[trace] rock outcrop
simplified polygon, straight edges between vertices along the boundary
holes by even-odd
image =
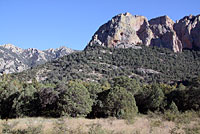
[[[189,16],[187,16],[177,22],[174,26],[174,28],[177,33],[178,37],[182,43],[184,49],[185,48],[190,48],[188,49],[196,48],[200,48],[200,15],[195,16],[191,15]]]
[[[5,73],[6,74],[11,73],[20,72],[34,66],[45,63],[45,62],[50,61],[71,53],[75,51],[66,47],[62,47],[55,49],[50,49],[42,51],[34,48],[24,49],[19,48],[11,44],[7,44],[5,45],[1,45],[0,48],[0,75]]]
[[[189,16],[185,17],[179,21],[175,22],[167,16],[163,16],[152,19],[148,21],[146,17],[142,16],[134,16],[129,13],[121,14],[114,17],[109,21],[105,24],[100,27],[94,35],[89,43],[89,46],[94,45],[100,45],[108,47],[120,48],[124,48],[133,47],[137,45],[143,44],[147,46],[160,46],[168,48],[176,52],[181,52],[183,48],[200,48],[200,21],[200,16]]]
[[[140,38],[138,37],[137,32],[142,28],[148,23],[148,21],[145,17],[141,16],[133,16],[129,13],[124,13],[126,14],[121,14],[113,18],[108,22],[100,27],[98,31],[94,34],[93,39],[90,43],[91,44],[95,42],[96,41],[101,42],[100,45],[104,45],[108,47],[130,47],[135,44],[141,44],[142,42]]]
[[[150,45],[155,46],[160,46],[168,48],[176,52],[182,51],[182,46],[181,42],[178,38],[176,32],[173,27],[174,26],[174,22],[167,16],[162,16],[157,18],[149,20],[150,27],[154,36],[151,40],[151,41]]]

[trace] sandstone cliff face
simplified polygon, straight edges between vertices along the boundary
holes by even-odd
[[[109,21],[105,24],[100,27],[98,31],[94,34],[93,39],[90,43],[90,44],[94,43],[98,41],[100,45],[104,45],[108,47],[125,47],[130,46],[134,44],[140,44],[142,43],[141,39],[137,36],[137,32],[142,28],[145,27],[148,22],[146,18],[142,16],[133,16],[129,13],[124,13],[126,14],[121,14],[114,17]]]
[[[5,74],[17,72],[20,72],[36,65],[42,64],[48,61],[50,61],[71,53],[75,51],[66,47],[62,47],[55,49],[50,49],[42,51],[37,49],[32,48],[26,49],[22,49],[15,46],[11,44],[7,44],[5,45],[1,45],[0,48],[0,75],[5,73]]]
[[[142,16],[134,16],[129,13],[121,14],[114,17],[109,21],[105,24],[100,27],[94,35],[90,41],[89,45],[96,45],[96,44],[108,47],[124,48],[133,47],[136,45],[143,44],[147,46],[160,46],[168,48],[176,52],[181,52],[183,48],[200,48],[200,21],[200,16],[193,16],[185,17],[176,23],[167,16],[163,16],[156,18],[152,19],[148,21],[146,17]]]
[[[197,48],[195,47],[200,48],[200,15],[195,16],[191,15],[189,16],[187,16],[177,22],[174,26],[174,28],[177,33],[178,37],[181,41],[183,46],[183,48],[190,48],[188,49]]]
[[[154,38],[152,38],[150,46],[151,45],[156,46],[160,46],[168,48],[176,52],[182,51],[182,46],[181,42],[178,38],[176,33],[173,28],[174,24],[174,22],[167,16],[163,16],[153,19],[152,18],[149,22],[151,29],[154,35]]]

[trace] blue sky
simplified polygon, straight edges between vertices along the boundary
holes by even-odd
[[[0,44],[10,43],[22,48],[36,48],[44,50],[50,48],[56,48],[60,46],[66,46],[70,48],[75,49],[82,50],[87,44],[90,40],[95,31],[103,24],[105,23],[114,16],[121,13],[129,12],[134,15],[141,15],[145,16],[149,19],[159,16],[163,15],[167,15],[174,20],[180,19],[185,16],[191,14],[196,15],[200,14],[200,0],[150,0],[152,1],[146,0],[0,0]]]

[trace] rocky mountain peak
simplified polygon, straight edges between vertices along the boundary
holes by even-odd
[[[172,24],[173,26],[174,22],[169,16],[165,15],[166,16],[162,16],[152,19],[149,21],[150,25],[160,25],[158,24],[163,25],[171,25]]]
[[[5,45],[1,45],[1,46],[9,49],[11,48],[15,48],[17,47],[11,44],[3,44]]]
[[[184,17],[184,18],[180,20],[176,23],[174,25],[174,29],[177,33],[178,37],[182,43],[183,48],[187,48],[191,49],[195,48],[199,49],[200,47],[200,42],[199,44],[200,40],[200,15],[195,16],[191,15],[187,16]]]
[[[167,16],[162,16],[148,20],[145,16],[132,15],[128,12],[126,13],[117,15],[109,21],[100,27],[94,35],[89,43],[89,46],[98,44],[104,46],[109,47],[124,48],[133,47],[137,45],[143,44],[147,46],[160,46],[168,48],[176,52],[181,52],[183,48],[200,48],[200,44],[197,42],[200,42],[200,35],[199,37],[200,29],[200,17],[191,15],[185,17],[179,21],[175,22]]]
[[[17,47],[12,44],[5,44],[0,46],[1,47],[8,49],[13,52],[22,53],[23,51],[23,49]]]
[[[142,42],[138,36],[137,37],[137,32],[141,29],[145,29],[146,25],[148,25],[148,20],[143,16],[134,16],[129,13],[124,13],[126,14],[120,14],[114,17],[109,21],[105,24],[100,27],[98,31],[94,34],[93,38],[90,43],[90,45],[97,43],[101,45],[104,45],[108,47],[127,47],[128,43],[131,47],[132,44],[141,44]]]
[[[149,23],[156,24],[158,24],[156,25],[160,24],[162,25],[167,24],[167,22],[169,22],[173,23],[173,21],[169,16],[165,15],[163,16],[157,17],[150,20]],[[154,22],[155,23],[153,23],[153,22]]]
[[[72,49],[68,48],[65,46],[61,46],[61,47],[54,49],[57,51],[70,51],[68,52],[74,51]]]
[[[69,54],[75,51],[64,46],[56,49],[40,50],[39,50],[35,48],[22,49],[15,46],[11,44],[0,45],[0,63],[1,61],[0,70],[0,74],[7,73],[5,74],[9,73],[20,72],[29,68],[37,65],[42,64],[48,61],[54,60],[61,57]]]

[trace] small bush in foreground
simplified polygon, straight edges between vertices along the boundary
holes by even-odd
[[[63,116],[64,115],[68,115],[72,117],[78,117],[83,116],[83,117],[87,115],[87,114],[91,112],[92,108],[92,106],[93,102],[87,89],[87,88],[84,87],[83,84],[82,84],[77,81],[70,81],[67,85],[65,89],[63,89],[63,91],[60,95],[59,104],[59,108],[61,111]]]
[[[104,106],[103,110],[105,114],[105,115],[109,116],[118,117],[116,118],[121,118],[125,119],[132,118],[135,116],[138,111],[135,100],[134,96],[129,92],[125,89],[121,87],[113,87],[115,88],[111,88],[110,91],[106,97],[104,102]]]

